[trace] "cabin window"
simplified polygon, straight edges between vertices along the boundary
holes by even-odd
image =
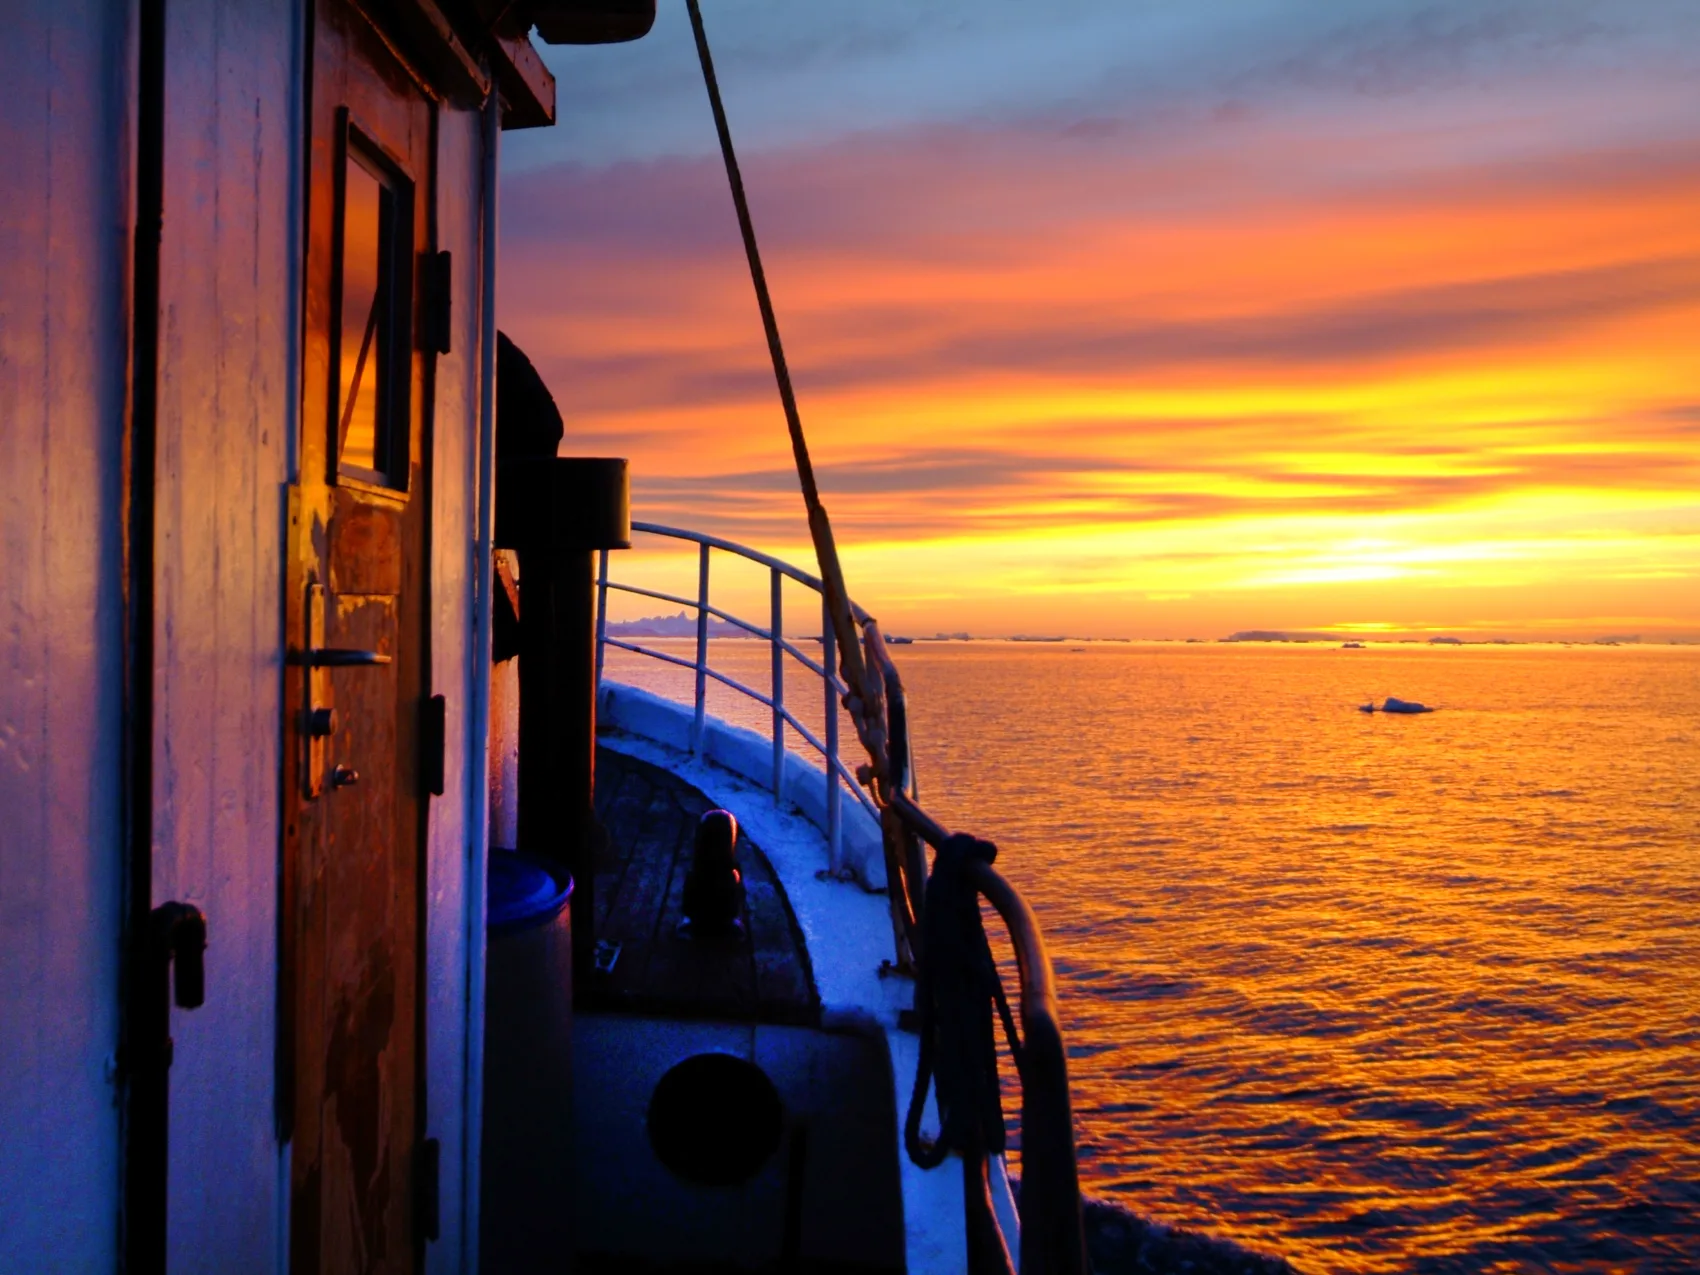
[[[407,438],[410,336],[411,185],[351,126],[346,137],[338,227],[337,316],[334,436],[337,474],[393,488],[405,488],[409,450]]]

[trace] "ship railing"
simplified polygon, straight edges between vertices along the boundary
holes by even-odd
[[[695,544],[699,550],[696,598],[611,580],[606,550],[599,560],[596,677],[600,686],[608,646],[690,670],[695,678],[691,741],[700,753],[705,743],[707,686],[711,679],[769,708],[772,720],[772,787],[776,801],[784,797],[787,728],[821,755],[824,763],[830,865],[841,868],[841,795],[845,787],[881,825],[896,952],[895,967],[914,974],[925,959],[926,842],[939,850],[952,836],[918,805],[904,685],[876,621],[852,601],[851,610],[870,666],[878,675],[885,740],[884,806],[877,806],[839,753],[840,706],[847,689],[839,673],[834,630],[820,579],[778,558],[719,537],[653,523],[632,522],[633,531]],[[1051,963],[1035,915],[1023,897],[988,861],[970,858],[963,862],[964,882],[999,915],[1017,958],[1020,1028],[1005,1014],[1004,1025],[1021,1090],[1021,1145],[1020,1236],[1015,1245],[1003,1231],[992,1197],[987,1153],[973,1145],[949,1147],[962,1157],[968,1268],[974,1275],[1013,1275],[1017,1249],[1021,1275],[1085,1275],[1085,1257],[1066,1058]],[[696,612],[695,651],[692,659],[608,633],[607,600],[610,590],[645,597]],[[716,549],[766,567],[770,580],[770,608],[765,628],[711,601],[711,555]],[[716,618],[768,643],[772,653],[768,694],[708,665],[710,620]],[[818,662],[783,635],[782,584],[787,578],[822,596],[822,650]],[[786,699],[785,662],[789,656],[820,680],[824,696],[824,739],[799,721]]]
[[[825,773],[824,807],[830,870],[842,871],[842,796],[846,788],[876,822],[881,816],[872,798],[861,787],[840,752],[840,704],[846,688],[837,671],[836,640],[819,579],[785,561],[721,537],[654,523],[633,521],[632,531],[696,544],[698,548],[697,595],[693,598],[610,579],[608,550],[600,551],[597,582],[596,680],[601,685],[608,646],[689,670],[695,675],[691,747],[699,755],[705,746],[707,689],[710,679],[768,708],[771,714],[772,788],[776,802],[784,799],[787,729],[821,756]],[[696,613],[694,657],[689,658],[608,633],[608,592],[613,591],[649,598]],[[716,549],[765,567],[769,573],[769,612],[765,628],[711,602],[711,555]],[[771,655],[769,691],[765,692],[709,665],[710,619],[719,620],[769,644]],[[820,621],[823,641],[818,661],[784,636],[783,583],[787,578],[822,596]],[[797,661],[823,684],[823,731],[818,735],[802,722],[786,701],[786,657]],[[867,612],[852,604],[858,624],[868,623]]]

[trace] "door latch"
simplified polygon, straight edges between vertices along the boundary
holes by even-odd
[[[205,968],[204,955],[207,945],[207,926],[204,914],[192,904],[173,902],[154,908],[150,915],[151,954],[161,977],[165,976],[165,967],[169,965],[172,979],[172,999],[178,1008],[198,1009],[205,1001]]]
[[[417,1147],[415,1188],[416,1186],[415,1219],[421,1234],[427,1241],[436,1241],[440,1238],[441,1144],[439,1139],[427,1138]]]
[[[424,255],[425,301],[424,330],[421,345],[424,350],[439,354],[450,354],[452,342],[452,255],[447,249]]]
[[[352,648],[332,648],[316,647],[308,651],[306,662],[312,668],[339,668],[369,666],[385,666],[392,663],[392,656],[371,650]]]
[[[429,697],[424,703],[421,715],[420,738],[421,785],[428,794],[442,796],[445,788],[447,730],[445,697],[440,694]]]
[[[337,717],[329,701],[329,683],[325,670],[336,668],[379,667],[391,665],[394,657],[378,651],[358,648],[326,647],[326,586],[315,582],[308,585],[305,607],[306,643],[296,660],[306,668],[300,714],[303,749],[302,793],[310,800],[319,797],[324,789],[328,738],[337,730]],[[355,772],[341,768],[332,777],[333,786],[341,787],[358,780]]]

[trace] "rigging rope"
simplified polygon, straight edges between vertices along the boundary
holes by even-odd
[[[1023,1052],[984,929],[977,892],[966,873],[970,860],[992,863],[998,854],[995,844],[960,833],[940,845],[926,894],[923,918],[925,959],[919,967],[916,1003],[919,1014],[920,1055],[904,1128],[906,1150],[913,1162],[924,1169],[937,1166],[952,1150],[966,1156],[1003,1154],[1006,1134],[1001,1107],[995,1043],[994,1006],[1003,1025],[1011,1052],[1019,1070]],[[940,1131],[935,1140],[924,1137],[920,1126],[930,1081],[936,1083]]]
[[[758,246],[697,0],[686,0],[697,48],[784,412],[845,684],[848,692],[846,703],[859,738],[870,758],[876,799],[884,799],[889,766],[880,711],[881,688],[869,674],[851,611],[831,524],[819,494]]]
[[[893,782],[883,712],[885,660],[876,679],[863,657],[828,516],[820,497],[697,0],[686,2],[783,408],[847,691],[845,702],[871,763],[861,774],[880,806],[888,807],[937,848],[934,869],[927,882],[921,926],[925,958],[919,962],[917,996],[921,1053],[905,1126],[906,1151],[923,1168],[934,1167],[953,1151],[970,1158],[1003,1153],[1005,1137],[994,1040],[999,1019],[1019,1069],[1023,1050],[986,937],[975,887],[967,877],[970,860],[994,861],[997,851],[994,844],[962,834],[950,835]],[[930,1082],[936,1084],[941,1130],[936,1140],[922,1136],[921,1119]],[[864,625],[870,653],[884,650],[876,621]]]
[[[927,1169],[955,1151],[962,1156],[969,1227],[967,1255],[974,1270],[1014,1271],[986,1186],[985,1159],[1005,1149],[995,1038],[1000,1020],[1023,1086],[1023,1111],[1027,1109],[1030,1040],[1020,1039],[985,933],[974,876],[978,864],[990,865],[998,853],[995,844],[963,834],[952,835],[926,814],[895,779],[883,702],[888,681],[895,699],[902,694],[876,622],[866,618],[862,630],[870,659],[864,659],[828,515],[820,497],[697,0],[685,0],[784,411],[846,692],[844,702],[871,762],[858,775],[880,805],[934,846],[937,852],[922,907],[920,953],[916,999],[919,1016],[920,1059],[905,1121],[904,1142],[911,1160]],[[1068,1127],[1066,1067],[1060,1037],[1052,1028],[1053,1074],[1060,1079],[1065,1174],[1051,1193],[1060,1218],[1054,1255],[1035,1241],[1047,1233],[1038,1209],[1023,1239],[1030,1274],[1086,1271],[1072,1140]],[[937,1139],[924,1138],[920,1124],[930,1081],[935,1085],[941,1127]],[[1041,946],[1032,943],[1017,959],[1049,965]],[[970,1170],[978,1180],[969,1196]]]

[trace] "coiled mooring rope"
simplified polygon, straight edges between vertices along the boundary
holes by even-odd
[[[1006,1140],[998,1079],[993,1011],[995,1005],[1019,1066],[1020,1045],[984,928],[977,889],[966,875],[970,860],[994,863],[998,849],[993,843],[958,833],[939,846],[925,899],[923,929],[925,959],[920,966],[917,985],[920,1055],[905,1124],[905,1145],[910,1158],[923,1169],[937,1166],[953,1151],[966,1157],[1002,1154]],[[920,1126],[930,1081],[936,1084],[940,1131],[936,1138],[924,1138]]]

